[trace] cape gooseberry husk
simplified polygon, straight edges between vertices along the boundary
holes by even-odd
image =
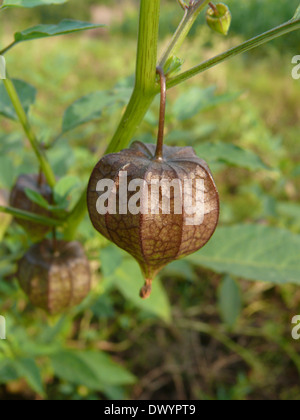
[[[88,207],[91,220],[96,230],[112,242],[132,255],[138,262],[145,278],[145,285],[142,289],[140,294],[142,298],[150,297],[152,281],[158,272],[170,262],[186,256],[195,252],[204,246],[212,236],[217,226],[219,217],[219,195],[211,173],[205,161],[199,158],[191,147],[163,147],[163,158],[158,160],[155,156],[156,148],[155,144],[144,144],[140,142],[134,142],[130,148],[117,153],[104,156],[95,167],[91,176],[88,188]],[[190,216],[183,205],[181,214],[175,214],[175,189],[170,189],[170,214],[151,214],[151,188],[150,184],[153,179],[172,181],[178,178],[183,185],[184,180],[204,180],[204,218],[200,225],[190,225],[187,221]],[[127,187],[132,180],[139,179],[146,180],[148,187],[148,202],[142,195],[140,199],[141,204],[148,209],[148,214],[131,214],[128,210],[127,214],[120,214],[119,206],[120,180],[120,172],[127,171]],[[99,214],[97,210],[97,204],[100,194],[97,190],[98,182],[104,179],[110,179],[115,181],[116,191],[110,194],[116,194],[116,215],[109,211],[104,214]],[[137,191],[128,191],[127,202],[135,195]],[[196,195],[196,187],[194,182],[192,191],[193,199]],[[160,187],[160,197],[164,193]],[[158,202],[157,207],[161,207]]]
[[[47,217],[51,217],[51,212],[35,203],[28,198],[25,191],[27,189],[32,190],[40,194],[48,202],[52,204],[53,200],[51,188],[47,184],[44,175],[31,174],[20,175],[16,182],[15,186],[13,188],[10,195],[10,205],[15,208],[42,216]],[[14,218],[16,222],[25,229],[32,239],[37,241],[43,238],[51,229],[51,227],[37,223],[17,218]]]
[[[226,36],[228,34],[231,24],[232,20],[232,16],[230,10],[228,6],[222,3],[220,3],[212,7],[210,6],[207,11],[206,18],[207,23],[210,28],[216,32]]]
[[[91,277],[90,266],[81,244],[77,242],[56,241],[55,250],[53,248],[53,241],[46,240],[32,246],[23,258],[19,261],[17,276],[21,287],[28,297],[33,305],[46,310],[49,314],[53,315],[61,313],[70,308],[79,304],[89,293],[91,286]]]

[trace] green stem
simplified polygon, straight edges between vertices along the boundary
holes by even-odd
[[[130,141],[134,135],[138,127],[141,123],[153,100],[157,92],[155,92],[158,89],[154,85],[154,93],[150,95],[144,96],[139,93],[137,89],[134,89],[132,96],[121,121],[105,153],[105,154],[114,153],[119,151],[127,147]]]
[[[35,135],[31,127],[17,92],[13,83],[10,79],[4,79],[3,81],[4,85],[13,105],[20,122],[29,141],[39,161],[42,170],[45,176],[50,187],[54,188],[56,181],[55,176],[49,163],[44,153],[40,148],[39,144]]]
[[[141,0],[140,10],[139,29],[137,53],[136,74],[135,86],[129,103],[121,121],[106,151],[106,154],[118,152],[126,147],[132,138],[137,128],[141,123],[157,92],[156,85],[156,71],[160,8],[160,0]],[[86,212],[86,190],[85,190],[67,220],[68,226],[64,233],[66,239],[72,239],[75,235],[76,231]]]
[[[169,58],[175,56],[177,52],[182,45],[184,41],[191,29],[201,11],[209,4],[209,0],[198,0],[194,5],[186,7],[184,16],[175,33],[170,43],[164,52],[162,56],[159,61],[159,66],[163,68]]]
[[[19,43],[15,41],[12,42],[12,43],[7,46],[7,47],[0,51],[0,55],[4,55],[7,52],[17,44]]]
[[[62,225],[63,222],[52,218],[49,218],[32,213],[14,208],[10,207],[0,206],[0,212],[3,213],[9,214],[17,218],[37,223],[47,226],[52,226],[54,227]]]
[[[84,218],[87,210],[87,189],[85,189],[77,203],[72,211],[69,215],[67,219],[67,225],[65,230],[64,231],[64,238],[67,240],[73,240],[75,237],[78,227]]]
[[[111,153],[119,151],[126,147],[133,136],[137,128],[143,119],[153,100],[156,94],[156,75],[157,53],[160,7],[160,0],[141,0],[140,10],[139,29],[137,54],[136,75],[135,87],[132,96],[125,113],[105,153]]]
[[[197,75],[233,57],[248,51],[266,43],[290,32],[300,29],[300,19],[296,20],[290,21],[258,36],[247,41],[221,54],[212,58],[189,70],[173,78],[168,81],[167,86],[169,88],[176,86]]]

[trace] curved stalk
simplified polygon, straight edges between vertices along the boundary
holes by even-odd
[[[161,67],[157,67],[157,73],[159,74],[160,78],[161,91],[160,106],[159,128],[158,133],[157,144],[156,153],[155,155],[157,160],[162,160],[163,156],[163,151],[164,129],[165,122],[166,100],[166,77],[162,68]]]

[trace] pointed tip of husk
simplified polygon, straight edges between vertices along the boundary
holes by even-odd
[[[150,297],[152,290],[152,279],[147,279],[145,282],[145,284],[140,291],[140,297],[143,299],[148,299]]]

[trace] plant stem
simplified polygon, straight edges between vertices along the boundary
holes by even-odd
[[[0,55],[3,55],[16,45],[19,42],[14,41],[2,50],[0,51]]]
[[[219,12],[216,6],[211,2],[209,2],[209,5],[211,9],[213,9],[214,12],[217,17],[219,14]]]
[[[186,7],[184,16],[175,33],[170,43],[164,52],[162,56],[159,61],[159,66],[163,68],[169,58],[175,56],[191,29],[200,12],[209,4],[209,0],[198,0],[195,4]]]
[[[0,206],[0,212],[3,213],[9,214],[17,218],[37,223],[47,226],[52,226],[54,227],[62,225],[64,221],[55,220],[55,219],[42,216],[32,213],[14,208],[10,207]]]
[[[249,40],[219,55],[212,58],[189,70],[169,80],[167,84],[168,89],[178,85],[195,76],[233,57],[248,51],[266,43],[281,36],[289,33],[296,30],[300,29],[300,19],[296,20],[290,21],[271,30]]]
[[[31,127],[26,114],[24,110],[21,102],[12,80],[8,79],[3,80],[4,85],[13,105],[20,122],[29,141],[39,161],[41,169],[44,173],[47,180],[49,186],[53,188],[56,182],[55,176],[49,163],[43,151],[40,147],[36,137]]]
[[[157,52],[159,26],[160,4],[160,0],[141,0],[140,10],[139,29],[137,53],[136,74],[135,86],[129,103],[118,127],[106,151],[106,154],[118,152],[126,147],[132,138],[137,128],[143,119],[157,93],[156,84],[156,74]],[[74,237],[77,229],[84,217],[86,212],[86,189],[82,194],[74,209],[69,216],[67,221],[68,225],[64,233],[65,238],[70,240]]]
[[[134,89],[132,96],[124,114],[120,123],[105,153],[106,154],[118,152],[128,146],[129,143],[143,119],[145,115],[153,101],[154,98],[158,92],[157,86],[154,86],[154,93],[150,95],[144,96],[139,93],[137,89]]]
[[[139,29],[137,54],[136,75],[135,87],[132,96],[125,113],[114,135],[112,140],[107,149],[106,153],[111,153],[119,151],[126,147],[133,136],[137,128],[143,119],[153,100],[157,92],[156,85],[156,73],[157,53],[160,5],[160,0],[141,0],[140,10]]]
[[[160,76],[161,92],[160,105],[160,109],[159,126],[157,142],[156,155],[156,159],[158,160],[162,160],[163,156],[163,152],[164,130],[165,121],[166,101],[166,77],[162,68],[161,67],[157,67],[157,72]]]
[[[69,215],[67,219],[67,225],[65,230],[64,231],[64,238],[67,240],[73,240],[75,237],[78,227],[84,218],[87,211],[87,189],[84,189],[84,190],[80,198],[72,211]]]
[[[184,10],[188,7],[184,0],[178,0],[178,2],[182,9]]]

